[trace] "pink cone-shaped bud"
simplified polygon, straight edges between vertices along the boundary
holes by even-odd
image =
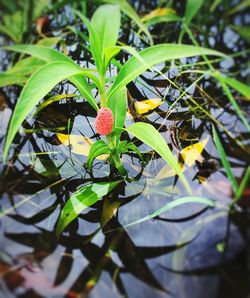
[[[113,114],[111,109],[103,107],[104,108],[99,109],[98,112],[96,119],[96,130],[98,134],[103,135],[108,135],[112,130],[114,122]]]

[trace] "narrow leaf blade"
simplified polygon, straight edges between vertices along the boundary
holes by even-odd
[[[176,59],[180,59],[186,57],[190,57],[204,55],[212,55],[224,57],[226,56],[222,53],[209,49],[195,46],[174,44],[162,44],[160,45],[152,46],[138,53],[141,58],[136,57],[132,57],[124,64],[114,82],[110,90],[108,95],[110,96],[129,83],[134,80],[134,79],[152,66],[162,62]]]
[[[45,65],[32,75],[22,90],[20,96],[16,105],[11,119],[5,144],[3,156],[3,160],[6,161],[7,154],[9,150],[11,144],[20,126],[25,119],[32,110],[45,95],[57,84],[64,79],[82,72],[77,66],[71,63],[65,62],[53,62]]]
[[[95,203],[101,198],[106,195],[116,187],[120,182],[120,181],[109,182],[102,182],[90,184],[82,187],[75,192],[66,203],[61,212],[58,223],[56,227],[56,235],[59,236],[68,225],[85,209],[89,207]]]
[[[191,190],[189,185],[185,177],[182,172],[181,168],[180,168],[176,159],[172,153],[164,139],[158,131],[151,125],[146,123],[138,122],[137,122],[126,128],[126,130],[151,147],[173,168],[182,181],[188,192],[191,193]]]

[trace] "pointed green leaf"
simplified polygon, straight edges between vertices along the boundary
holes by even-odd
[[[245,99],[249,101],[250,99],[250,87],[247,85],[235,79],[227,77],[221,77],[222,80],[228,85],[244,96],[245,96]]]
[[[114,189],[120,182],[120,181],[109,182],[102,182],[86,185],[78,189],[70,198],[66,203],[61,212],[58,223],[56,227],[56,235],[59,236],[68,225],[85,209],[89,207],[95,203],[104,196]]]
[[[2,73],[1,73],[0,74],[0,87],[3,87],[11,85],[18,85],[22,86],[27,80],[27,77],[25,75],[21,74]]]
[[[39,59],[49,62],[63,61],[71,63],[75,65],[74,61],[73,60],[62,53],[45,46],[35,45],[27,45],[23,44],[23,45],[6,46],[2,48],[9,51],[13,51],[30,55]],[[98,107],[94,98],[91,92],[91,90],[85,77],[81,75],[77,75],[70,78],[72,82],[77,88],[83,97],[87,99],[94,109],[98,110]]]
[[[113,4],[115,4],[119,5],[120,9],[136,23],[140,29],[142,31],[146,34],[150,42],[150,44],[153,44],[153,41],[151,36],[150,33],[145,25],[142,21],[140,17],[131,5],[125,0],[118,0],[120,1],[114,0],[103,0],[103,2],[107,2]]]
[[[53,62],[49,63],[42,67],[30,77],[23,89],[16,105],[11,119],[5,144],[3,156],[4,161],[6,161],[7,154],[9,150],[11,144],[22,122],[26,119],[28,115],[44,96],[53,89],[53,87],[61,81],[71,76],[78,74],[82,74],[84,72],[78,67],[72,63],[66,62]]]
[[[118,5],[113,5],[107,4],[101,6],[96,10],[91,19],[91,23],[93,30],[94,30],[99,41],[101,46],[101,52],[103,55],[105,47],[106,48],[115,46],[117,40],[120,27],[120,10]],[[92,47],[94,46],[93,44]]]
[[[226,172],[226,174],[228,178],[231,183],[232,188],[235,194],[237,192],[238,188],[238,184],[236,179],[233,174],[231,167],[224,149],[217,132],[214,126],[213,127],[213,136],[214,142],[220,157],[221,161],[222,164]]]
[[[186,5],[185,13],[184,18],[186,25],[190,25],[189,24],[198,12],[201,7],[203,4],[204,0],[187,0]]]
[[[202,55],[213,55],[217,56],[226,57],[224,54],[210,49],[199,47],[187,45],[169,44],[162,44],[160,45],[152,46],[138,53],[142,57],[139,60],[138,57],[131,57],[124,65],[119,72],[117,77],[109,92],[109,96],[120,89],[125,86],[141,74],[152,66],[165,61],[176,59],[180,59],[186,57],[190,57]]]
[[[126,128],[127,131],[135,136],[146,144],[152,148],[171,166],[175,171],[182,181],[188,192],[191,194],[191,190],[189,185],[179,166],[176,158],[175,157],[172,153],[164,139],[161,135],[152,125],[146,123],[138,122],[133,124]]]

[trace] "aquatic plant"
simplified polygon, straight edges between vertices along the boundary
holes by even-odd
[[[74,11],[87,27],[89,34],[89,47],[96,69],[83,68],[75,64],[73,60],[64,54],[43,45],[17,45],[3,47],[7,50],[31,55],[31,59],[37,59],[41,63],[29,78],[23,88],[17,103],[10,122],[3,155],[5,163],[9,149],[20,126],[37,104],[60,82],[65,79],[69,79],[77,88],[83,98],[97,111],[96,124],[96,132],[107,137],[92,144],[86,164],[87,169],[91,169],[94,159],[101,155],[105,154],[109,156],[109,161],[117,170],[121,177],[127,177],[127,172],[121,160],[121,155],[133,150],[142,159],[141,153],[135,145],[121,140],[121,135],[125,132],[131,134],[155,150],[170,166],[179,177],[189,194],[191,194],[191,189],[176,159],[161,134],[152,125],[142,122],[136,122],[127,127],[124,126],[127,109],[127,96],[126,85],[135,79],[145,71],[164,61],[175,60],[183,58],[201,56],[211,65],[206,56],[210,55],[225,58],[223,53],[196,45],[174,44],[162,44],[151,46],[139,52],[133,47],[116,45],[120,28],[120,5],[104,4],[97,9],[90,20],[78,11]],[[242,92],[246,92],[246,86],[236,81],[228,80],[222,77],[219,72],[212,68],[208,71],[195,70],[190,71],[212,76],[218,79],[227,91],[229,99],[235,107],[242,122],[249,128],[244,116],[227,89],[227,84]],[[86,186],[70,199],[70,202],[77,197],[81,196],[82,198],[77,210],[78,215],[86,205],[93,204],[91,197],[94,193],[88,191],[93,187],[88,185],[86,194]],[[184,33],[190,33],[188,26],[200,5],[192,10],[188,4],[183,24],[182,37]],[[121,51],[125,51],[132,56],[124,65],[120,65],[114,58]],[[107,70],[111,64],[115,64],[119,69],[118,74],[111,78],[107,78]],[[100,191],[100,195],[94,195],[95,201],[113,188],[107,181],[104,192]],[[99,90],[99,100],[94,98],[88,80]],[[60,221],[69,224],[71,221],[63,210]],[[212,118],[217,125],[216,120]]]

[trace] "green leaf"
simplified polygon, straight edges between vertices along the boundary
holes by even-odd
[[[105,59],[105,49],[110,47],[114,47],[116,43],[118,37],[120,26],[120,10],[118,5],[113,5],[107,4],[99,7],[95,12],[92,17],[91,22],[77,10],[76,13],[86,25],[89,32],[89,39],[91,51],[93,57],[97,68],[99,73],[104,74],[106,70],[107,65]]]
[[[7,46],[3,47],[3,49],[11,51],[27,54],[47,62],[50,62],[63,61],[71,63],[75,65],[74,61],[72,59],[57,51],[45,46],[31,45],[16,45],[12,46]],[[85,77],[81,75],[78,75],[71,77],[71,81],[77,88],[83,97],[87,99],[87,101],[91,104],[94,109],[98,110],[98,107],[94,98],[91,92],[91,90]]]
[[[127,108],[127,91],[125,87],[124,87],[115,93],[109,98],[108,103],[108,107],[112,110],[114,117],[114,128],[123,128],[126,116]],[[118,133],[115,137],[116,140],[119,140],[121,133]]]
[[[151,19],[145,22],[146,25],[149,26],[156,24],[167,22],[178,22],[183,21],[181,20],[183,19],[178,16],[174,14],[168,14],[170,15],[162,16],[158,16]]]
[[[250,8],[250,0],[246,0],[238,2],[238,4],[236,4],[233,8],[228,11],[227,11],[225,15],[228,16],[229,16],[233,14],[237,13],[242,10],[247,9],[249,6]]]
[[[5,144],[3,156],[3,160],[6,161],[7,154],[9,150],[11,144],[22,122],[26,119],[28,115],[32,110],[47,93],[53,89],[53,87],[61,81],[71,76],[78,74],[82,74],[84,72],[78,67],[70,62],[55,62],[49,63],[42,67],[36,72],[32,75],[22,90],[20,96],[16,105],[11,119]]]
[[[2,48],[9,51],[13,51],[30,55],[47,62],[64,61],[75,63],[71,59],[62,53],[48,47],[39,45],[30,45],[20,44],[22,45],[5,46]]]
[[[125,86],[134,79],[152,66],[156,64],[160,63],[164,61],[196,56],[203,55],[212,55],[224,57],[226,56],[224,54],[210,49],[199,47],[187,45],[169,44],[162,44],[160,45],[152,46],[138,53],[142,59],[138,59],[138,57],[131,57],[123,66],[119,72],[114,83],[109,91],[109,96],[120,89]]]
[[[120,1],[114,0],[103,0],[103,2],[106,2],[119,5],[120,9],[136,23],[140,29],[142,31],[146,34],[150,42],[150,44],[153,44],[153,41],[151,36],[150,33],[145,25],[142,21],[141,19],[132,6],[125,0],[118,0]]]
[[[250,43],[250,26],[244,26],[230,25],[230,29],[231,28],[235,31],[244,39],[249,43]]]
[[[226,172],[226,174],[230,182],[233,189],[234,193],[237,193],[238,188],[238,184],[236,179],[233,174],[230,164],[228,160],[222,144],[216,130],[214,126],[213,127],[213,136],[214,142],[218,152],[221,159],[221,162]]]
[[[250,87],[247,85],[235,79],[227,77],[220,77],[225,83],[234,89],[238,92],[245,96],[245,99],[249,101],[250,99]]]
[[[158,131],[151,125],[146,123],[138,122],[137,122],[126,128],[127,131],[135,136],[146,144],[151,147],[170,165],[175,171],[182,181],[188,192],[191,194],[191,190],[189,185],[179,166],[177,161],[175,157],[172,153],[164,139]]]
[[[114,129],[119,128],[123,128],[124,126],[126,116],[127,108],[127,92],[126,87],[125,87],[121,89],[116,93],[115,93],[109,98],[108,103],[108,107],[112,110],[114,117]],[[119,133],[114,136],[115,143],[117,144],[120,138],[120,136],[122,132],[122,129]]]
[[[108,145],[103,140],[99,140],[97,141],[91,145],[91,146],[88,157],[86,164],[86,165],[89,170],[92,166],[94,159],[99,156],[105,154],[110,154],[111,152],[111,151]]]
[[[143,157],[141,153],[137,147],[134,143],[131,142],[127,144],[127,148],[129,152],[130,151],[137,153],[141,160],[143,160]]]
[[[102,182],[90,184],[79,188],[70,198],[66,203],[61,212],[58,223],[56,227],[56,232],[57,238],[69,224],[85,209],[89,207],[95,203],[101,198],[106,195],[116,187],[120,182],[120,181],[109,182]]]
[[[248,166],[248,168],[246,170],[242,180],[239,186],[235,195],[235,197],[231,205],[232,205],[238,202],[241,198],[245,190],[248,185],[250,178],[250,166]]]
[[[61,39],[60,37],[48,37],[40,39],[37,43],[39,45],[50,47],[52,47],[56,45]]]
[[[118,54],[120,52],[121,48],[122,47],[116,46],[112,46],[114,47],[107,47],[104,51],[104,66],[105,70],[106,70],[112,58]]]
[[[97,10],[96,10],[91,19],[91,25],[98,39],[101,46],[101,50],[102,56],[104,53],[104,49],[115,46],[117,40],[120,27],[120,10],[118,5],[113,5],[108,4],[100,6]],[[91,45],[92,48],[95,45]]]
[[[3,87],[11,85],[18,85],[22,86],[27,80],[27,77],[25,75],[19,74],[4,73],[0,73],[0,87]]]
[[[11,73],[12,74],[18,74],[29,75],[36,71],[39,68],[45,64],[46,62],[40,59],[33,57],[27,57],[29,58],[25,58],[19,61],[12,67],[5,72],[7,74]]]
[[[99,72],[99,74],[102,70],[102,64],[103,58],[102,53],[102,49],[100,41],[90,21],[83,15],[78,11],[75,11],[76,14],[82,21],[86,26],[88,30],[89,34],[89,39],[90,47],[93,58],[95,62],[96,67]]]
[[[199,10],[203,4],[204,0],[187,0],[186,7],[185,11],[184,20],[187,26],[188,26]]]
[[[224,91],[227,96],[227,97],[234,108],[235,111],[238,116],[249,132],[250,132],[250,126],[248,121],[243,114],[243,113],[241,109],[234,98],[230,90],[226,84],[225,83],[224,79],[219,75],[215,75],[216,79],[217,78],[221,85]]]
[[[154,218],[159,215],[181,205],[191,203],[197,203],[206,205],[210,207],[215,207],[215,203],[213,200],[206,198],[191,196],[187,196],[189,197],[184,197],[176,199],[173,201],[158,209],[154,212],[140,219],[126,225],[124,226],[127,227],[144,222]]]

